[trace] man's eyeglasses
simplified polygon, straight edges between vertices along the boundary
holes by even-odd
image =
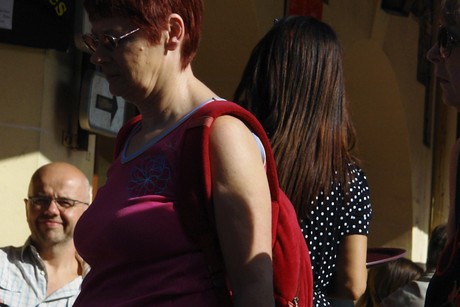
[[[133,30],[118,37],[113,36],[108,34],[102,34],[96,35],[92,33],[84,34],[82,36],[83,41],[87,47],[91,52],[95,52],[100,45],[104,46],[108,50],[113,51],[118,45],[120,41],[128,37],[136,32],[140,30],[140,27]]]
[[[29,196],[28,199],[29,203],[36,209],[40,209],[47,208],[51,203],[53,201],[57,204],[59,208],[67,209],[73,207],[78,204],[81,204],[88,205],[90,204],[82,201],[72,199],[60,197],[54,198],[56,197],[38,196]]]
[[[460,46],[460,40],[455,38],[453,33],[450,32],[447,27],[444,26],[440,26],[438,33],[438,41],[439,51],[442,58],[445,59],[449,57],[452,51],[452,48]]]

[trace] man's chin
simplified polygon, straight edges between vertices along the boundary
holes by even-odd
[[[65,241],[65,235],[61,232],[52,231],[48,231],[44,233],[42,233],[40,240],[49,246],[56,245],[61,243]]]

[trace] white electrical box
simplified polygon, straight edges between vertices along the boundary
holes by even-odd
[[[81,128],[97,134],[104,135],[110,137],[115,137],[117,133],[124,123],[125,120],[126,102],[122,97],[114,96],[110,93],[108,81],[105,78],[102,73],[92,70],[88,70],[85,75],[82,83],[79,120]]]

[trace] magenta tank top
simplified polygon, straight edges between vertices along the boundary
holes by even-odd
[[[129,157],[124,156],[124,150],[108,170],[106,184],[98,190],[95,200],[84,213],[77,224],[74,236],[75,244],[79,253],[92,268],[83,281],[81,292],[74,305],[87,307],[96,306],[169,306],[218,306],[217,301],[204,259],[199,247],[188,239],[184,232],[175,209],[176,195],[177,163],[181,150],[180,146],[185,124],[179,122],[171,131],[167,131],[138,152]]]

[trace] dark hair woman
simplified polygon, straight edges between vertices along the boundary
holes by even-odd
[[[254,48],[234,96],[235,101],[253,113],[263,125],[270,138],[277,164],[280,184],[295,206],[310,252],[314,276],[314,306],[329,306],[327,296],[355,300],[365,291],[367,274],[366,267],[367,235],[371,212],[370,199],[367,181],[351,151],[354,143],[354,132],[345,95],[341,48],[333,30],[323,22],[308,17],[290,16],[277,22]]]

